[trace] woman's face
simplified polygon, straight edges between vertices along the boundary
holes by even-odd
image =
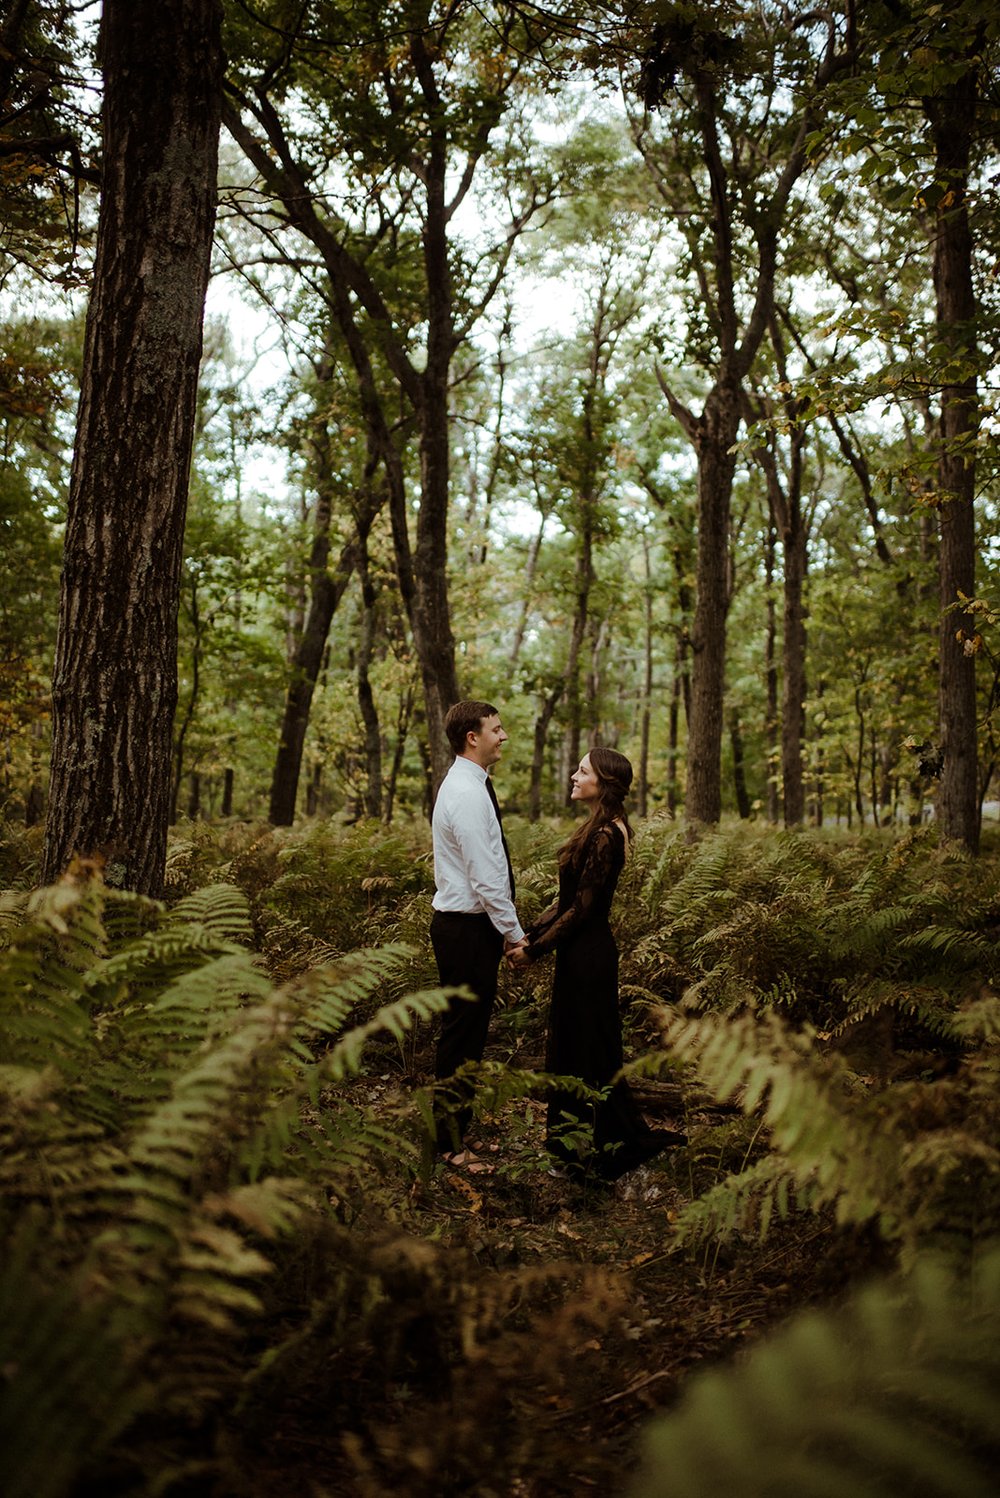
[[[578,768],[571,778],[571,800],[578,801],[589,801],[598,797],[600,789],[600,781],[596,772],[593,768],[588,754],[582,759]]]

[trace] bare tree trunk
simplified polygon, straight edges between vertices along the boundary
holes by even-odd
[[[364,811],[367,818],[378,819],[381,815],[383,795],[382,772],[382,737],[377,708],[370,680],[369,671],[373,653],[376,618],[376,592],[371,578],[366,537],[360,539],[359,571],[362,591],[362,624],[357,657],[357,688],[359,708],[365,735],[365,772]]]
[[[549,725],[563,693],[564,682],[560,681],[556,688],[545,698],[535,723],[533,735],[533,748],[529,787],[529,820],[534,823],[539,820],[541,813],[541,792]]]
[[[743,740],[739,714],[736,708],[732,707],[729,714],[729,728],[733,767],[734,787],[738,813],[741,819],[748,820],[751,814],[751,803],[746,784]]]
[[[103,115],[103,178],[94,279],[87,320],[82,384],[67,520],[59,628],[53,683],[53,743],[43,880],[56,879],[74,853],[104,858],[111,883],[158,895],[163,880],[170,801],[171,730],[177,697],[177,608],[205,298],[217,191],[216,171],[223,68],[220,0],[104,0],[100,48],[105,84]]]
[[[805,801],[803,755],[803,730],[806,683],[805,657],[806,649],[805,615],[803,598],[806,567],[806,536],[800,504],[790,504],[790,526],[784,543],[784,676],[782,710],[782,781],[784,789],[783,811],[785,827],[800,826],[804,820]]]
[[[323,766],[321,760],[317,759],[313,765],[307,780],[306,791],[306,817],[314,817],[319,809]]]
[[[973,251],[967,199],[970,153],[975,123],[978,80],[976,65],[972,65],[942,96],[924,101],[936,149],[936,180],[943,193],[937,210],[934,273],[937,322],[935,338],[950,351],[950,364],[963,372],[962,377],[942,389],[938,475],[938,505],[940,521],[939,577],[941,609],[939,683],[940,738],[943,758],[938,811],[943,836],[963,842],[973,853],[978,852],[980,829],[977,776],[976,655],[965,647],[975,642],[975,623],[953,609],[961,597],[972,598],[975,592],[975,468],[974,443],[979,424],[976,367],[976,300],[972,269]]]
[[[397,716],[396,741],[388,778],[385,784],[382,818],[386,825],[391,825],[398,778],[402,765],[413,706],[413,687],[409,685],[401,696]]]
[[[312,582],[305,626],[294,655],[271,785],[269,820],[275,826],[290,826],[294,820],[303,753],[313,697],[323,659],[331,622],[354,570],[357,544],[353,539],[343,548],[333,576],[327,569],[329,550],[329,509],[319,505],[310,566]]]
[[[170,808],[170,824],[174,823],[177,819],[181,785],[183,780],[184,750],[187,734],[194,718],[200,693],[200,669],[202,634],[197,575],[193,573],[190,578],[190,616],[193,638],[191,665],[191,686],[188,700],[175,733],[173,757],[174,761]]]
[[[686,644],[682,631],[677,638],[668,720],[667,791],[667,811],[672,818],[676,815],[680,783],[678,770],[679,760],[679,724],[681,707],[684,700],[687,683]]]
[[[740,393],[737,384],[719,384],[709,394],[699,426],[698,461],[698,538],[694,619],[692,629],[693,665],[688,747],[685,817],[693,824],[713,825],[721,816],[721,755],[726,649],[726,632],[730,598],[730,519],[735,460],[732,451],[740,426]]]
[[[643,641],[643,681],[640,711],[640,746],[637,794],[637,813],[642,818],[648,817],[649,793],[649,758],[653,680],[653,605],[651,564],[648,534],[644,528],[642,535],[644,564]]]
[[[766,698],[765,738],[767,757],[767,782],[766,797],[767,817],[770,825],[778,825],[780,808],[778,768],[780,760],[778,741],[779,728],[777,656],[776,647],[776,612],[773,586],[776,535],[773,519],[768,529],[766,548],[766,620],[765,653]]]

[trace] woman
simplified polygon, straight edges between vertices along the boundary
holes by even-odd
[[[571,800],[585,804],[590,814],[559,852],[559,898],[526,933],[528,945],[512,954],[511,961],[518,967],[555,951],[556,961],[546,1051],[546,1069],[555,1074],[577,1077],[593,1089],[606,1089],[623,1062],[622,1034],[618,1003],[618,951],[608,920],[614,892],[633,836],[623,804],[632,780],[632,766],[624,754],[597,745],[584,757],[572,778]],[[572,1136],[592,1126],[596,1153],[588,1165],[603,1178],[613,1180],[656,1155],[668,1145],[685,1142],[684,1135],[648,1127],[627,1084],[620,1078],[598,1104],[563,1091],[549,1094],[547,1148],[575,1175],[585,1169]]]

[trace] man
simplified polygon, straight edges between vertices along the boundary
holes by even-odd
[[[432,819],[435,885],[431,938],[442,986],[467,986],[475,995],[474,1002],[453,998],[444,1016],[436,1056],[437,1079],[448,1079],[466,1061],[482,1059],[495,997],[500,957],[526,940],[513,903],[513,874],[488,771],[499,762],[506,738],[497,709],[485,701],[466,700],[451,706],[443,724],[456,757],[438,792]],[[456,1085],[446,1095],[438,1089],[437,1147],[452,1163],[476,1167],[476,1158],[461,1145],[471,1117],[471,1089]]]

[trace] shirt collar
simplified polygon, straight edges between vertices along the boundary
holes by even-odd
[[[454,761],[453,768],[458,766],[463,767],[459,773],[465,773],[469,770],[484,783],[487,778],[487,771],[481,766],[472,760],[465,756],[456,756]]]

